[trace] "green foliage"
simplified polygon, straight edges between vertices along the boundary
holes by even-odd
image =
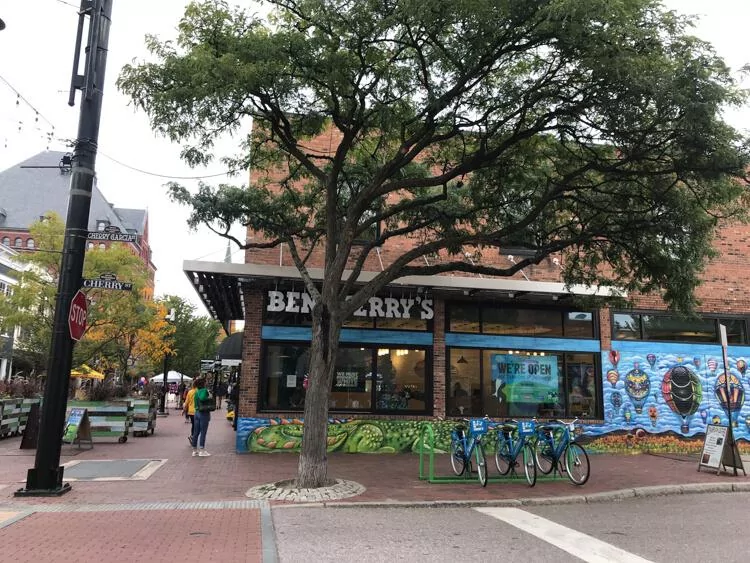
[[[142,295],[148,279],[146,270],[141,260],[123,245],[115,244],[105,250],[94,248],[87,249],[83,277],[93,278],[105,273],[113,273],[121,280],[133,282],[133,292],[98,290],[86,290],[89,302],[86,334],[83,340],[74,347],[73,366],[103,359],[113,368],[120,368],[124,363],[123,356],[129,348],[131,335],[150,327],[156,315],[154,308]],[[19,281],[9,296],[0,295],[0,326],[8,331],[20,326],[21,334],[18,344],[26,364],[38,373],[46,370],[50,345],[64,231],[64,224],[60,217],[50,212],[44,220],[35,223],[29,228],[39,251],[20,254],[18,259],[25,269],[19,275]]]
[[[213,359],[217,348],[217,340],[221,327],[219,323],[207,317],[196,315],[196,307],[180,297],[167,295],[160,301],[166,310],[175,309],[174,333],[170,338],[172,353],[169,361],[170,369],[193,377],[199,372],[201,359]],[[161,372],[162,366],[153,366]]]
[[[423,244],[405,253],[342,308],[343,318],[383,285],[404,274],[432,274],[455,270],[507,276],[554,253],[562,253],[566,282],[613,285],[635,291],[663,290],[663,297],[678,309],[691,310],[699,272],[710,255],[713,230],[722,217],[743,218],[740,181],[748,161],[747,141],[721,120],[721,109],[745,101],[724,63],[707,44],[688,34],[690,20],[665,10],[657,0],[519,0],[455,2],[446,0],[392,0],[380,3],[327,0],[277,0],[273,16],[267,23],[223,2],[192,1],[186,9],[176,42],[148,39],[156,61],[130,64],[122,70],[118,86],[149,114],[155,130],[186,145],[182,155],[192,164],[208,162],[216,135],[239,128],[247,116],[255,122],[239,156],[225,160],[234,169],[253,164],[253,187],[202,185],[197,194],[173,184],[173,198],[193,207],[191,225],[206,223],[223,235],[236,221],[264,234],[267,241],[241,245],[261,247],[286,242],[304,277],[305,250],[327,243],[327,280],[337,280],[351,256],[358,275],[369,252],[395,236],[411,236]],[[466,262],[464,250],[500,247],[521,241],[535,253],[507,268]],[[306,148],[305,141],[318,134],[331,134],[332,154],[322,155]],[[380,222],[380,238],[363,247],[351,245]],[[273,170],[284,170],[280,191],[268,187]],[[419,267],[416,258],[443,253],[445,260]],[[332,282],[339,302],[353,287]]]

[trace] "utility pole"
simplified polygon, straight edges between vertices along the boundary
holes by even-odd
[[[70,193],[51,344],[35,464],[28,472],[25,488],[17,490],[15,496],[59,496],[72,489],[68,483],[63,484],[63,468],[59,464],[72,358],[73,342],[68,326],[68,318],[73,296],[80,289],[92,191],[95,175],[95,167],[113,0],[81,0],[69,102],[72,107],[75,103],[75,90],[81,90],[81,106],[77,138],[75,143],[72,162]],[[78,74],[85,19],[89,18],[88,41],[85,51],[85,63],[83,76]]]

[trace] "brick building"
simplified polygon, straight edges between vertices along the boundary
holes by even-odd
[[[29,232],[30,226],[51,211],[66,220],[70,183],[70,154],[47,150],[20,163],[0,172],[0,243],[17,251],[26,251],[35,249],[35,242]],[[108,202],[95,183],[93,187],[89,219],[89,230],[103,230],[110,225],[119,228],[121,232],[139,235],[137,243],[126,243],[133,253],[140,257],[148,271],[147,295],[152,298],[156,268],[153,264],[149,242],[148,210],[119,208]],[[105,248],[110,242],[88,242],[88,248],[93,248],[95,244]]]
[[[744,285],[750,228],[739,224],[722,227],[715,242],[719,254],[706,269],[697,295],[701,302],[698,318],[684,319],[669,313],[658,295],[631,296],[635,308],[621,311],[608,309],[582,310],[572,304],[576,296],[602,294],[599,288],[565,287],[559,277],[561,257],[553,257],[508,279],[464,274],[399,278],[347,321],[341,337],[342,347],[330,397],[331,416],[378,420],[489,415],[494,418],[582,418],[586,434],[595,435],[639,428],[651,433],[673,432],[686,437],[701,434],[707,422],[732,422],[740,439],[750,436],[750,405],[745,405],[746,370],[750,357],[747,323],[750,318],[750,299]],[[238,451],[246,451],[258,418],[298,418],[303,410],[310,336],[309,297],[284,245],[273,249],[247,250],[244,265],[186,261],[183,268],[212,315],[226,326],[232,319],[245,319],[238,418]],[[360,280],[365,283],[414,241],[389,240],[369,258]],[[512,265],[524,248],[468,249],[464,259],[489,264]],[[314,138],[308,148],[325,154],[338,144],[333,132]],[[727,327],[729,387],[724,385],[720,325]],[[321,253],[312,257],[308,265],[314,279],[323,280]],[[426,260],[439,261],[447,258],[436,254]],[[262,240],[258,234],[250,232],[249,239]]]

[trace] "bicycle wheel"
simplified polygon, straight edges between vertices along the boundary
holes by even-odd
[[[582,485],[586,483],[590,475],[590,468],[588,455],[584,449],[579,445],[575,443],[569,443],[563,453],[564,465],[566,473],[573,484],[578,485]]]
[[[500,475],[507,475],[511,468],[510,457],[510,451],[508,442],[504,440],[500,440],[498,443],[497,451],[495,455],[495,463]]]
[[[481,444],[477,444],[476,449],[475,447],[476,452],[477,472],[480,484],[485,487],[487,483],[487,466],[485,453],[483,448]]]
[[[465,457],[463,445],[459,440],[452,440],[450,447],[450,459],[452,468],[455,475],[459,476],[463,474],[465,470]]]
[[[521,458],[521,462],[523,463],[524,473],[527,483],[532,487],[535,485],[537,476],[537,470],[534,452],[529,444],[525,444],[522,449]]]
[[[540,472],[545,475],[550,473],[554,466],[554,454],[550,444],[545,438],[538,438],[534,446],[534,459],[537,467]]]

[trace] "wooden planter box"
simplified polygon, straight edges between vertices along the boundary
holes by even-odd
[[[29,399],[16,398],[0,400],[0,438],[16,436],[21,434],[24,430],[26,426],[30,409],[32,404],[39,404],[42,400],[38,398]]]
[[[133,406],[133,417],[131,426],[133,436],[148,436],[149,432],[152,436],[155,431],[157,412],[157,403],[156,399],[130,399]]]
[[[126,399],[119,401],[100,402],[96,401],[69,401],[67,407],[66,420],[71,408],[87,408],[93,439],[115,439],[121,443],[126,442],[134,411],[130,400]]]

